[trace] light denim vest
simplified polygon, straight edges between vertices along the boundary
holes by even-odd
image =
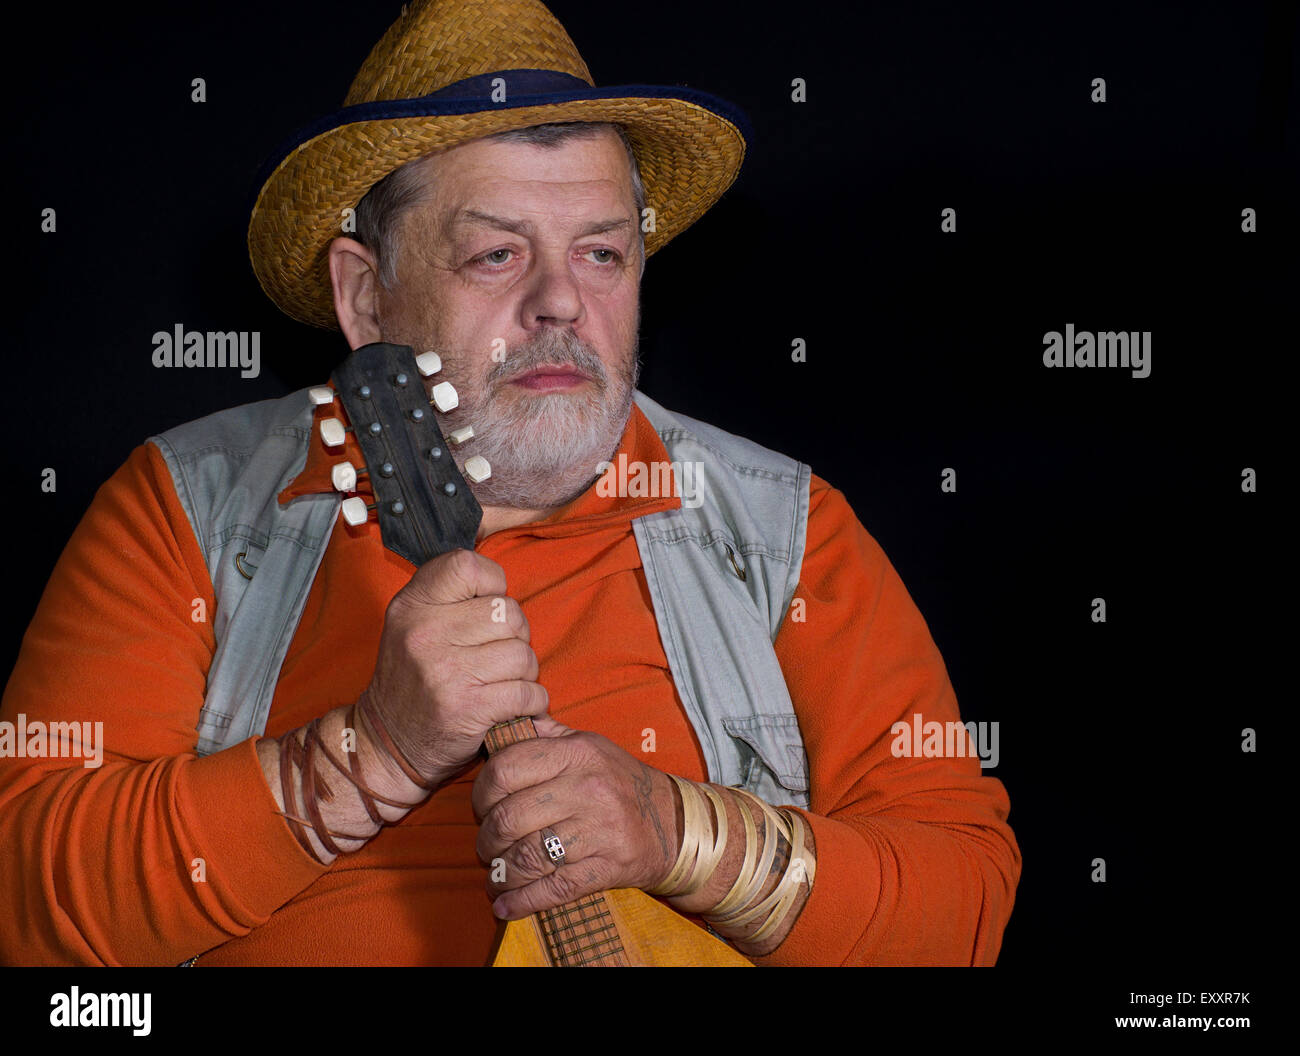
[[[809,497],[810,467],[702,422],[668,411],[639,391],[634,398],[660,435],[671,461],[701,464],[702,504],[633,518],[632,524],[661,639],[678,695],[701,744],[711,782],[746,788],[771,803],[808,807],[808,764],[791,699],[772,644],[794,594],[804,553]],[[216,603],[212,617],[216,643],[197,729],[197,752],[204,756],[263,733],[281,667],[335,523],[342,497],[335,493],[302,496],[281,507],[276,495],[304,468],[314,412],[304,389],[283,398],[236,407],[150,437],[165,459],[211,576]]]

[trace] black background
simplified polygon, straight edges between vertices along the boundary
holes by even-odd
[[[1121,990],[1179,988],[1175,969],[1230,990],[1268,944],[1278,853],[1295,840],[1271,793],[1289,734],[1289,581],[1280,500],[1292,486],[1282,445],[1297,338],[1295,6],[1285,2],[791,5],[768,9],[706,0],[656,2],[647,8],[558,0],[551,4],[600,83],[689,84],[738,103],[757,133],[740,179],[709,214],[650,260],[643,281],[642,388],[662,403],[801,459],[841,490],[899,570],[944,655],[965,719],[1000,722],[1000,762],[1025,867],[999,964],[1115,977]],[[79,14],[47,4],[10,48],[10,262],[19,281],[4,358],[9,401],[6,623],[0,666],[9,670],[49,572],[95,490],[145,437],[209,412],[323,381],[347,349],[341,336],[291,322],[261,293],[246,259],[244,203],[257,167],[291,130],[334,107],[400,5],[280,1]],[[153,368],[151,334],[180,322],[190,329],[261,331],[263,374]],[[1152,374],[1043,368],[1043,334],[1070,323],[1082,330],[1151,330]],[[42,208],[57,209],[57,234],[39,232]],[[1260,752],[1241,752],[1242,728],[1258,730]],[[957,469],[957,494],[940,493],[942,468]],[[1258,494],[1241,493],[1242,468],[1257,470]],[[206,78],[207,103],[190,102],[192,77]],[[943,208],[957,209],[957,233],[940,233]],[[791,78],[807,80],[807,103],[791,102]],[[1107,102],[1090,102],[1092,78],[1106,78]],[[1091,622],[1092,598],[1106,598],[1108,622]],[[57,469],[57,492],[40,491],[42,468]],[[807,363],[790,361],[793,338],[807,340]],[[1106,859],[1107,883],[1091,882],[1093,858]],[[1257,210],[1258,232],[1240,230],[1245,207]]]

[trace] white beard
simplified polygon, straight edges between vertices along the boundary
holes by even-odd
[[[467,424],[473,427],[475,438],[451,451],[459,468],[470,455],[482,455],[491,464],[491,478],[471,487],[480,504],[531,510],[551,509],[567,504],[588,488],[600,474],[599,463],[612,458],[628,421],[640,365],[635,344],[629,363],[612,377],[590,346],[567,330],[546,329],[528,344],[510,351],[505,361],[493,364],[481,381],[470,380],[456,355],[443,355],[443,369],[434,380],[451,380],[459,396],[459,408],[445,416],[444,433]],[[547,363],[569,362],[593,379],[584,392],[530,392],[504,380]]]

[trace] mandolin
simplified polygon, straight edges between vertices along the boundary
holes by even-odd
[[[441,371],[440,357],[430,351],[417,356],[410,347],[379,342],[358,348],[333,372],[333,385],[311,388],[310,397],[318,407],[341,403],[342,417],[323,417],[318,425],[323,443],[342,454],[350,432],[365,456],[365,467],[341,458],[330,470],[335,489],[347,495],[339,512],[351,526],[363,524],[376,515],[385,547],[418,566],[453,548],[473,549],[483,512],[468,483],[488,480],[492,468],[481,455],[465,458],[463,475],[448,447],[471,443],[475,435],[468,425],[443,436],[434,412],[447,413],[459,404],[453,385],[445,381],[435,383],[427,396],[423,380]],[[568,904],[503,924],[493,966],[639,966],[668,965],[746,966],[751,963],[727,944],[638,889],[622,889],[589,895]],[[490,729],[484,747],[490,755],[515,742],[538,736],[530,718],[523,717]],[[375,501],[369,503],[355,493],[362,476],[367,478]]]

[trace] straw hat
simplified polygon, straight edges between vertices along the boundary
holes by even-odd
[[[342,231],[343,209],[356,205],[372,186],[399,166],[424,154],[509,129],[560,121],[607,121],[622,124],[638,160],[648,203],[655,211],[655,230],[645,232],[646,255],[652,254],[702,216],[738,176],[750,131],[746,115],[736,106],[691,88],[633,85],[598,89],[565,29],[538,0],[417,0],[408,4],[362,65],[340,109],[300,130],[263,166],[248,229],[248,247],[254,271],[265,292],[286,314],[313,326],[337,328],[327,261],[327,247]]]

